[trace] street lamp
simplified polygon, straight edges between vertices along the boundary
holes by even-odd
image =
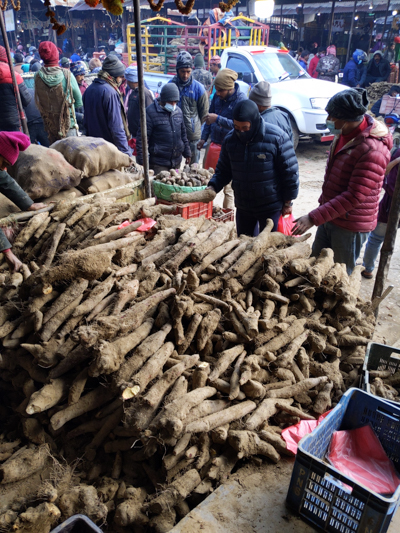
[[[255,0],[255,15],[257,18],[264,19],[270,18],[273,14],[275,4],[274,0]]]

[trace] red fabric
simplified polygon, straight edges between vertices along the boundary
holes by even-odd
[[[0,46],[0,62],[8,63],[8,60],[5,48],[2,46]]]
[[[212,168],[215,170],[219,157],[221,151],[222,145],[221,145],[211,142],[210,146],[207,152],[207,154],[204,165],[203,166],[205,169]]]
[[[19,152],[27,149],[31,143],[30,142],[30,138],[26,135],[20,132],[12,132],[0,131],[0,155],[4,157],[9,164],[14,165],[18,158]]]
[[[294,219],[293,214],[283,216],[281,215],[279,219],[278,224],[277,231],[285,235],[291,236],[294,223]]]
[[[8,63],[1,63],[0,61],[0,84],[6,83],[8,84],[13,84],[10,68]],[[16,72],[15,73],[17,85],[19,85],[24,82],[23,81],[21,75]]]
[[[320,206],[309,213],[312,222],[317,226],[329,221],[338,226],[353,232],[370,232],[376,227],[379,199],[387,164],[390,160],[390,152],[393,142],[392,138],[386,127],[366,114],[368,125],[352,142],[350,146],[345,147],[336,154],[335,153],[337,139],[333,142],[327,164],[321,195],[319,199]]]
[[[137,154],[136,142],[136,138],[133,138],[132,136],[132,138],[128,140],[128,145],[132,150],[132,155],[136,156]]]
[[[45,67],[54,67],[59,66],[59,53],[57,48],[55,44],[49,41],[42,41],[39,46],[39,54],[44,63]]]
[[[318,74],[316,71],[317,66],[320,58],[316,55],[311,59],[308,69],[308,74],[314,78],[318,79]]]
[[[88,85],[86,81],[83,81],[79,84],[78,84],[82,97],[88,87]]]
[[[335,155],[349,142],[362,132],[362,131],[368,127],[368,123],[365,117],[361,123],[358,127],[348,134],[346,135],[341,134],[335,148]]]

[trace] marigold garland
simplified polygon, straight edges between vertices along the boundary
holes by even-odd
[[[183,3],[182,0],[175,0],[175,4],[180,13],[185,15],[189,14],[192,10],[194,6],[195,0],[188,0],[186,4],[186,7]]]
[[[222,1],[219,4],[219,8],[220,8],[222,12],[228,12],[241,0],[229,0],[226,3]]]
[[[93,8],[97,7],[97,6],[100,2],[100,0],[85,0],[85,3],[89,6]]]
[[[10,0],[13,8],[14,8],[15,11],[19,11],[21,6],[20,1],[21,0],[18,0],[16,3],[15,0]],[[8,0],[0,0],[0,8],[3,12],[4,11],[7,9],[8,4]]]
[[[164,2],[164,0],[159,0],[157,4],[152,0],[148,0],[150,6],[152,10],[153,11],[158,12],[162,9]]]
[[[102,3],[105,9],[112,14],[116,16],[122,15],[123,11],[123,0],[102,0]]]

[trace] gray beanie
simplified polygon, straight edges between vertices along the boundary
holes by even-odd
[[[102,70],[106,71],[111,76],[115,78],[119,77],[123,77],[125,72],[125,67],[121,61],[114,55],[108,55],[104,61],[102,66]]]
[[[194,67],[200,68],[204,68],[205,64],[204,59],[201,53],[199,53],[195,56],[194,61]]]
[[[189,52],[185,51],[183,51],[178,54],[177,58],[176,69],[177,71],[182,68],[192,68],[192,57]]]
[[[342,120],[353,121],[355,122],[363,119],[368,107],[368,101],[366,89],[356,88],[353,89],[348,89],[340,92],[333,96],[329,101],[326,108],[328,115],[334,118]]]
[[[260,81],[254,86],[249,95],[249,99],[253,101],[258,105],[266,107],[270,107],[272,102],[272,92],[270,83],[266,81]]]
[[[178,102],[180,99],[180,95],[179,90],[176,84],[172,82],[169,82],[162,87],[160,95],[160,100],[162,103],[169,102]]]

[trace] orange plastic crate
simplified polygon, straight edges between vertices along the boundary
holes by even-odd
[[[220,212],[214,216],[211,219],[217,222],[221,222],[234,221],[234,209],[228,209],[222,208],[222,213]]]
[[[196,218],[204,215],[207,219],[212,218],[213,204],[212,201],[208,203],[196,202],[185,204],[176,204],[177,208],[175,214],[180,215],[185,219]],[[175,203],[168,201],[157,198],[156,200],[156,204],[171,205]]]

